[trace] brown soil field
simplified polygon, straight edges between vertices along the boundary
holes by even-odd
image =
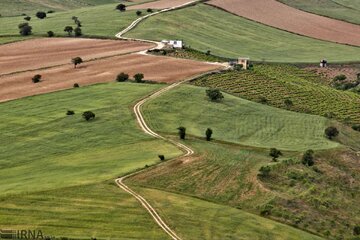
[[[0,46],[0,75],[11,73],[60,65],[70,63],[72,57],[80,57],[85,61],[93,59],[117,55],[135,52],[147,49],[153,46],[152,44],[132,41],[106,40],[87,39],[75,38],[42,38],[1,45]]]
[[[126,9],[149,9],[147,8],[156,9],[163,9],[178,6],[182,4],[184,4],[191,1],[192,0],[158,0],[160,1],[156,1],[142,4],[131,6],[130,6]]]
[[[274,27],[298,34],[318,39],[345,44],[360,46],[360,25],[353,24],[329,18],[309,13],[290,7],[275,0],[211,0],[208,4],[216,6],[234,14]]]
[[[63,65],[46,69],[30,71],[0,77],[0,102],[11,100],[24,97],[72,88],[75,82],[82,86],[98,83],[115,81],[116,76],[121,72],[127,73],[131,76],[137,73],[143,73],[146,80],[150,80],[169,83],[181,80],[209,71],[221,68],[221,66],[213,64],[182,59],[159,56],[154,56],[139,54],[130,54],[126,55],[111,57],[95,61],[85,62],[76,69],[70,64]],[[31,79],[36,74],[42,75],[42,82],[34,84]]]
[[[326,83],[330,85],[333,81],[334,78],[339,75],[344,74],[347,78],[348,79],[344,81],[347,82],[353,82],[357,80],[357,74],[360,74],[360,64],[355,64],[349,65],[343,64],[345,65],[330,65],[330,66],[326,68],[322,68],[313,66],[308,66],[304,68],[306,70],[310,72],[315,73],[321,77]]]

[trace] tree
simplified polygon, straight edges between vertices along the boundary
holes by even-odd
[[[308,150],[303,154],[302,161],[303,164],[309,166],[313,166],[314,164],[314,155],[313,157],[314,151],[310,149]]]
[[[137,83],[139,83],[143,82],[144,74],[140,73],[138,73],[134,75],[134,78]]]
[[[33,76],[32,81],[33,83],[37,83],[41,81],[42,76],[38,74],[37,74]]]
[[[55,35],[53,31],[48,31],[47,33],[48,37],[53,37]]]
[[[69,115],[74,115],[76,113],[74,111],[70,110],[68,110],[66,114],[66,115],[71,116]]]
[[[357,236],[360,235],[360,225],[356,225],[358,226],[354,226],[353,231],[353,235]]]
[[[85,120],[88,121],[89,121],[95,118],[95,114],[91,111],[85,111],[82,115]]]
[[[122,12],[125,11],[126,11],[126,5],[122,4],[120,4],[116,6],[116,9]]]
[[[74,83],[73,87],[75,88],[79,88],[80,87],[78,83]]]
[[[178,130],[179,130],[178,134],[179,134],[180,139],[185,140],[186,132],[186,128],[184,127],[179,127]]]
[[[24,20],[29,21],[31,20],[31,17],[30,16],[26,16],[24,19]]]
[[[282,156],[282,152],[279,150],[275,148],[271,148],[270,151],[269,156],[271,156],[273,160],[274,161],[276,162],[278,157]]]
[[[223,94],[219,91],[221,90],[215,89],[207,89],[206,91],[206,95],[208,96],[211,101],[218,101],[224,98]]]
[[[139,16],[143,15],[142,14],[142,11],[138,10],[137,12],[136,10],[136,15]]]
[[[209,141],[211,140],[212,133],[213,133],[212,129],[208,128],[207,129],[205,133],[206,135],[206,140]]]
[[[66,26],[64,29],[64,31],[68,33],[68,34],[70,37],[73,31],[73,27],[71,26]]]
[[[27,23],[22,23],[18,25],[18,27],[20,30],[20,32],[19,33],[23,36],[27,36],[32,34],[32,27],[26,22]]]
[[[270,166],[262,166],[259,170],[259,175],[263,177],[268,177],[270,174],[271,169]]]
[[[154,11],[150,8],[148,8],[147,11],[148,13],[152,13]]]
[[[162,161],[166,160],[165,159],[165,156],[163,155],[158,155],[159,159]]]
[[[116,78],[116,81],[119,82],[124,82],[128,80],[129,79],[129,75],[123,72],[119,74],[118,74]]]
[[[78,65],[82,63],[83,63],[83,62],[82,58],[78,57],[76,57],[72,59],[72,63],[74,64],[74,68],[78,67],[76,66]]]
[[[285,99],[284,104],[288,107],[289,107],[293,106],[293,102],[289,99]]]
[[[40,18],[38,19],[43,19],[47,17],[45,16],[47,16],[45,12],[39,11],[41,12],[37,12],[36,15],[36,17]]]
[[[82,36],[82,31],[80,27],[76,27],[74,30],[75,36],[77,37]]]
[[[339,132],[337,128],[335,127],[329,126],[331,127],[326,128],[325,131],[325,135],[326,135],[329,140],[330,138],[330,140],[339,135]]]

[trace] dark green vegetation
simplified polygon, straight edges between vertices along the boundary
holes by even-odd
[[[309,12],[325,16],[358,24],[360,24],[360,1],[348,0],[305,0],[307,1],[301,0],[278,0],[281,2],[293,7]]]
[[[205,93],[206,89],[187,85],[182,86],[164,94],[146,105],[145,118],[152,129],[165,133],[176,133],[179,126],[183,126],[187,128],[187,134],[200,137],[203,137],[206,129],[210,127],[214,131],[213,138],[217,140],[221,140],[253,146],[270,148],[275,147],[280,149],[295,150],[320,149],[337,147],[337,143],[327,140],[324,133],[325,128],[328,126],[329,122],[326,118],[310,115],[297,113],[275,108],[241,99],[228,94],[224,94],[224,99],[219,102],[213,102],[208,99]]]
[[[360,96],[356,93],[340,91],[330,87],[323,83],[317,75],[289,65],[277,65],[255,64],[254,69],[250,71],[230,71],[203,77],[191,83],[198,86],[217,88],[240,97],[254,101],[265,103],[269,105],[294,111],[310,113],[334,118],[347,123],[360,123]],[[287,99],[291,100],[292,105],[286,104]]]
[[[184,40],[186,45],[203,52],[210,50],[212,54],[220,56],[235,58],[242,56],[247,56],[254,60],[278,62],[318,62],[324,55],[326,51],[326,57],[330,62],[353,61],[359,61],[360,52],[360,48],[336,44],[312,39],[296,35],[259,24],[237,16],[232,15],[210,6],[199,4],[198,5],[179,10],[158,15],[151,18],[143,22],[136,28],[128,33],[127,36],[131,37],[156,40],[169,39],[180,39]]]

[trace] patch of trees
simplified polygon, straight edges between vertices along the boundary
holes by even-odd
[[[138,73],[133,76],[133,80],[132,81],[129,77],[129,74],[127,74],[123,72],[119,73],[121,74],[118,74],[115,80],[118,82],[127,82],[144,83],[157,83],[153,81],[143,80],[144,78],[144,74],[142,73]]]
[[[332,126],[329,127],[325,129],[325,134],[328,139],[330,139],[330,140],[339,135],[339,132],[337,128]]]
[[[73,31],[74,30],[72,26],[66,26],[64,29],[64,31],[68,33],[68,36],[72,36],[71,35]]]
[[[116,9],[120,11],[121,12],[127,11],[126,10],[126,5],[122,4],[118,4],[116,7]]]
[[[78,17],[74,16],[73,15],[72,19],[76,25],[76,27],[75,28],[71,26],[66,26],[64,29],[64,31],[68,33],[68,36],[71,36],[74,31],[75,38],[76,37],[78,37],[83,35],[81,27],[82,27],[81,21],[80,21]]]
[[[206,94],[211,101],[219,101],[225,97],[223,95],[219,89],[207,89],[206,92]]]
[[[93,120],[95,118],[95,114],[91,111],[85,111],[82,115],[85,120],[88,121]]]
[[[74,68],[78,67],[76,66],[78,65],[82,63],[83,63],[83,61],[81,57],[76,57],[74,58],[70,61],[74,64]]]
[[[32,82],[35,83],[39,83],[41,80],[42,76],[39,74],[37,74],[32,77]]]
[[[178,130],[179,138],[183,140],[185,140],[186,134],[186,128],[181,126],[182,127],[177,128]]]
[[[27,23],[22,23],[18,25],[18,27],[20,31],[19,33],[23,36],[27,36],[32,34],[32,27],[26,22]]]
[[[271,156],[273,161],[276,162],[279,157],[283,155],[281,151],[275,148],[271,148],[270,151],[269,156]]]
[[[40,11],[36,13],[36,17],[40,19],[43,19],[47,17],[46,13],[41,11]]]

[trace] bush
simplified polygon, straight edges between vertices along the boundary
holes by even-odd
[[[309,166],[313,166],[314,164],[314,155],[313,157],[314,151],[310,149],[311,150],[308,150],[303,154],[302,161],[303,164]]]
[[[134,78],[135,82],[139,83],[143,82],[144,76],[144,74],[140,73],[138,73],[134,75]]]
[[[165,159],[165,156],[163,155],[158,155],[159,159],[162,161],[166,160]]]
[[[80,27],[76,27],[74,30],[74,33],[76,37],[82,36],[82,31]]]
[[[263,96],[259,98],[259,102],[265,104],[269,101],[264,97]]]
[[[205,133],[207,142],[208,141],[212,140],[211,139],[211,135],[212,137],[213,132],[211,128],[207,128],[207,129]]]
[[[116,9],[122,12],[125,11],[126,11],[126,5],[122,4],[120,4],[116,6]]]
[[[356,131],[360,131],[360,124],[356,125],[354,125],[353,124],[352,129]]]
[[[116,78],[116,81],[119,82],[124,82],[128,80],[129,79],[129,75],[123,72],[119,74],[118,74]]]
[[[48,31],[47,33],[48,37],[53,37],[55,35],[53,31]]]
[[[186,128],[184,127],[179,127],[178,130],[179,130],[178,134],[179,134],[180,139],[185,140],[186,132]]]
[[[219,101],[224,98],[224,97],[220,90],[218,89],[208,89],[207,91],[206,89],[206,94],[212,102],[213,101]]]
[[[275,148],[271,148],[270,151],[269,156],[271,156],[273,160],[274,161],[276,162],[278,157],[282,156],[282,152],[279,150]]]
[[[93,112],[89,111],[85,111],[82,115],[85,120],[88,121],[89,121],[95,118],[95,114]]]
[[[334,77],[333,81],[343,81],[347,79],[347,77],[343,74],[339,75],[336,75],[338,76]]]
[[[37,83],[41,81],[42,76],[38,74],[37,74],[33,76],[32,81],[33,83]]]
[[[22,23],[18,25],[18,27],[20,30],[19,34],[20,33],[23,36],[27,36],[32,34],[32,27],[27,23]]]
[[[70,110],[68,110],[66,114],[66,115],[71,116],[69,115],[74,115],[76,113],[74,111]]]
[[[36,15],[36,17],[40,18],[38,19],[43,19],[47,17],[45,16],[47,16],[45,12],[39,11],[41,12],[37,12]]]
[[[262,166],[259,170],[259,176],[266,177],[268,177],[270,174],[271,170],[270,166]]]
[[[64,31],[68,33],[68,34],[70,37],[73,31],[74,30],[72,26],[66,26],[64,29]]]
[[[136,10],[136,15],[139,16],[143,15],[142,14],[142,11],[138,10],[137,12]]]
[[[356,236],[360,235],[360,225],[356,225],[358,226],[354,226],[353,230],[353,234]]]
[[[152,13],[154,11],[150,8],[148,8],[147,11],[148,13]]]
[[[293,102],[289,99],[285,99],[284,104],[288,107],[289,107],[293,106]]]
[[[76,66],[78,65],[82,63],[83,63],[83,62],[82,58],[78,57],[73,58],[71,61],[74,65],[74,68],[78,67]]]
[[[326,128],[325,131],[325,135],[326,135],[329,140],[330,138],[330,140],[339,135],[339,132],[337,128],[335,127],[331,127],[333,126]]]
[[[26,16],[24,19],[24,20],[29,21],[31,20],[31,17],[30,16]]]
[[[79,88],[80,87],[78,83],[74,83],[73,87],[75,88]]]

